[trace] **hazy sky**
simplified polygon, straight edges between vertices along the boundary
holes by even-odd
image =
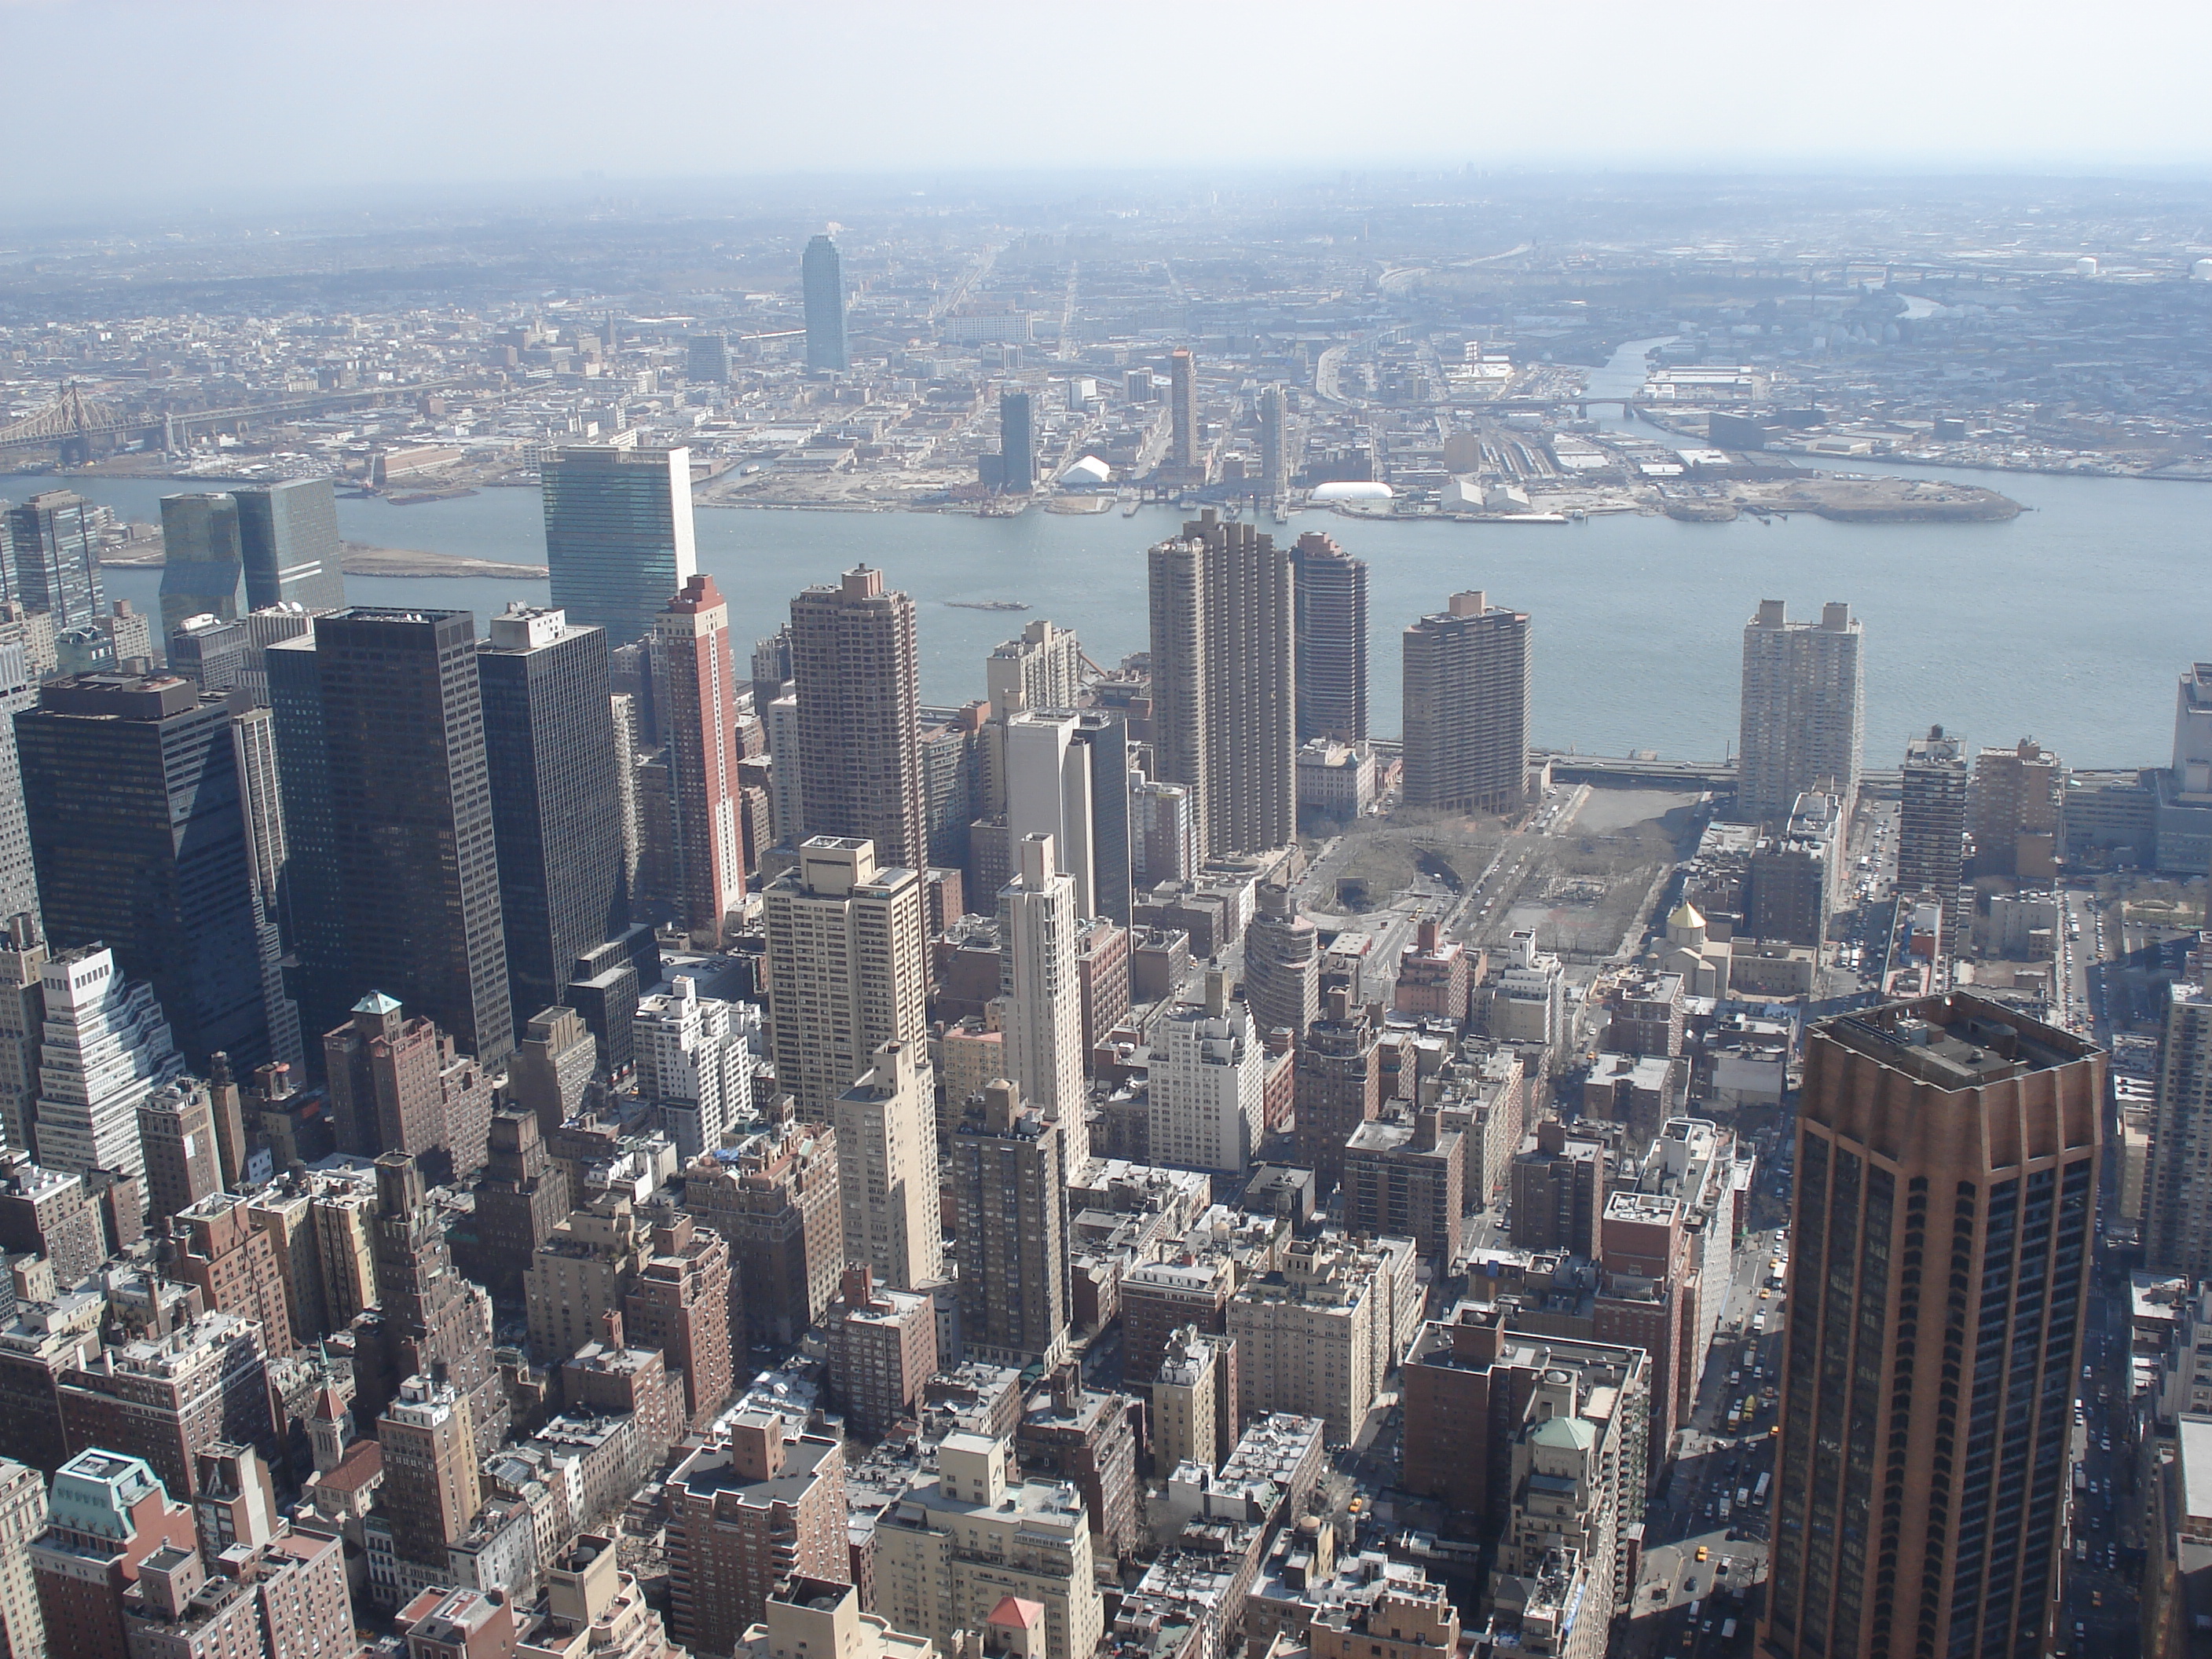
[[[385,191],[393,185],[574,178],[592,170],[614,179],[930,167],[1101,167],[1423,161],[1651,167],[1712,163],[1739,171],[1833,163],[1936,170],[2212,165],[2212,120],[2201,88],[2212,51],[2212,3],[1921,0],[1816,6],[1793,0],[1522,0],[1448,3],[1097,0],[1089,4],[834,0],[789,4],[379,0],[166,0],[161,3],[0,0],[0,61],[9,64],[0,198],[14,204]]]

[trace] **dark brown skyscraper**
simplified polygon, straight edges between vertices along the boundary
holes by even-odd
[[[2085,1041],[1970,995],[1951,994],[1824,1020],[1810,1034],[1797,1139],[1795,1249],[1790,1263],[1771,1582],[1761,1651],[1776,1656],[2034,1656],[2046,1651],[2067,1486],[2068,1444],[2093,1244],[2106,1058]]]
[[[1156,780],[1193,790],[1199,855],[1282,847],[1294,838],[1296,823],[1294,597],[1291,556],[1249,524],[1224,523],[1208,508],[1180,535],[1149,549],[1150,630]]]
[[[1349,556],[1330,537],[1318,532],[1299,535],[1292,551],[1296,593],[1297,736],[1301,743],[1319,737],[1354,743],[1367,738],[1368,621],[1366,562]]]
[[[799,714],[800,792],[807,835],[873,840],[880,867],[927,867],[927,814],[921,763],[915,605],[907,593],[884,591],[880,570],[861,566],[844,573],[839,586],[807,588],[792,602],[792,659]]]

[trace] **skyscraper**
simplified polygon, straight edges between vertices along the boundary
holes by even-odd
[[[2212,1170],[2204,1159],[2212,1148],[2212,952],[2202,934],[2184,975],[2169,986],[2155,1093],[2148,1168],[2145,1177],[2147,1216],[2143,1231],[2146,1265],[2154,1270],[2212,1278]]]
[[[2033,1656],[2047,1650],[2068,1485],[2070,1413],[2091,1274],[2106,1057],[2089,1042],[1972,995],[1952,994],[1826,1018],[1810,1032],[1799,1120],[1771,1567],[1762,1652],[1838,1659],[1906,1653]]]
[[[835,1103],[868,1067],[884,1042],[925,1045],[926,943],[921,876],[911,868],[878,868],[874,848],[866,840],[816,836],[800,845],[799,866],[778,877],[764,891],[769,1047],[780,1088],[793,1096],[802,1117],[811,1121],[830,1121]]]
[[[623,861],[621,804],[605,631],[570,625],[562,611],[513,604],[489,624],[490,638],[478,650],[477,668],[512,1010],[523,1019],[558,1003],[576,959],[629,927],[629,910]]]
[[[726,605],[710,575],[694,575],[655,617],[653,638],[656,702],[660,731],[666,742],[670,805],[670,887],[682,922],[696,942],[719,948],[730,915],[744,898],[744,856],[739,826],[735,744],[731,728],[736,690]]]
[[[411,1156],[390,1152],[376,1160],[376,1208],[369,1224],[369,1243],[379,1323],[368,1341],[356,1343],[355,1366],[358,1390],[353,1407],[357,1421],[380,1413],[408,1377],[441,1376],[466,1401],[477,1456],[489,1456],[504,1441],[511,1413],[492,1348],[492,1307],[487,1292],[454,1271],[441,1213],[427,1202],[427,1186]]]
[[[894,1040],[878,1046],[866,1071],[839,1095],[833,1106],[846,1261],[867,1263],[884,1282],[896,1289],[915,1291],[942,1277],[944,1261],[933,1104],[934,1091],[926,1042]]]
[[[1310,532],[1299,536],[1291,552],[1296,587],[1297,737],[1300,744],[1317,737],[1358,743],[1367,738],[1368,620],[1366,562],[1351,557],[1327,534]]]
[[[1856,802],[1861,764],[1863,717],[1863,627],[1844,602],[1826,603],[1819,623],[1789,621],[1784,600],[1762,600],[1744,635],[1736,815],[1748,822],[1787,816],[1798,794],[1819,788],[1842,797],[1846,823]]]
[[[1479,590],[1451,595],[1446,611],[1424,616],[1403,635],[1404,799],[1408,806],[1510,814],[1526,799],[1532,653],[1529,615],[1489,604]]]
[[[1899,894],[1931,893],[1942,897],[1949,914],[1945,925],[1956,929],[1966,902],[1963,878],[1969,792],[1968,774],[1962,743],[1933,726],[1925,738],[1909,741],[1901,772],[1897,872]]]
[[[333,481],[325,477],[288,480],[239,488],[232,492],[236,510],[247,607],[255,611],[275,605],[297,606],[313,612],[337,609],[344,605],[341,539],[337,522]]]
[[[2013,746],[1981,750],[1974,760],[1972,799],[1973,867],[1977,874],[2002,874],[2025,882],[2051,882],[2056,875],[2059,808],[2065,770],[2058,757],[2027,737]]]
[[[351,987],[335,819],[333,816],[322,693],[322,660],[312,634],[272,644],[264,655],[287,852],[279,920],[291,961],[285,970],[285,987],[297,1005],[309,1066],[320,1064],[320,1034],[337,1025],[361,993]]]
[[[5,598],[32,610],[49,613],[58,631],[88,625],[106,609],[90,503],[72,491],[45,491],[8,510],[6,519],[8,538]]]
[[[289,853],[283,817],[273,714],[266,706],[244,706],[243,699],[233,695],[231,734],[252,885],[269,1057],[304,1074],[305,1048],[298,1005],[284,977],[284,942]]]
[[[845,372],[850,368],[847,334],[847,301],[839,248],[829,234],[823,234],[812,236],[802,256],[802,280],[808,368],[817,372]]]
[[[1156,781],[1190,787],[1194,799],[1197,850],[1201,858],[1228,850],[1252,851],[1285,845],[1295,837],[1295,672],[1293,582],[1290,556],[1249,525],[1222,522],[1210,507],[1176,538],[1149,550],[1150,629]]]
[[[970,1103],[951,1139],[952,1183],[960,1216],[962,1335],[969,1355],[1021,1366],[1038,1361],[1048,1368],[1066,1356],[1069,1319],[1065,1220],[1066,1168],[1060,1125],[1023,1100],[1018,1085],[1002,1079],[987,1085],[981,1103]]]
[[[686,356],[684,378],[694,384],[726,384],[730,379],[730,356],[727,333],[714,331],[685,336]]]
[[[189,1066],[204,1071],[210,1053],[222,1049],[245,1070],[267,1060],[269,1042],[253,876],[228,702],[176,677],[100,674],[48,682],[38,709],[15,717],[26,805],[48,939],[60,949],[103,943],[114,951],[121,975],[150,981]]]
[[[1170,465],[1187,477],[1201,482],[1203,435],[1197,412],[1194,361],[1188,348],[1178,348],[1170,354]]]
[[[220,493],[185,493],[161,498],[163,560],[160,592],[161,631],[165,639],[190,617],[204,614],[231,621],[247,610],[237,504],[232,496]]]
[[[13,716],[37,706],[40,675],[31,664],[30,621],[19,606],[0,603],[0,926],[9,917],[38,912],[35,870],[21,784],[20,764]]]
[[[915,605],[906,592],[884,590],[881,570],[861,565],[844,573],[839,586],[808,587],[792,600],[793,673],[798,704],[799,784],[808,834],[871,840],[884,866],[927,867],[927,805],[920,752],[919,685]]]
[[[696,573],[689,448],[562,447],[540,468],[551,605],[564,611],[576,626],[604,628],[610,647],[624,647],[651,634],[659,611]]]
[[[1263,388],[1257,401],[1260,457],[1260,493],[1266,500],[1279,501],[1288,495],[1293,467],[1291,462],[1284,388],[1278,384]]]
[[[994,714],[1004,719],[1018,708],[1032,710],[1073,710],[1080,700],[1084,653],[1077,635],[1044,618],[1025,623],[1021,635],[998,645],[986,661],[986,694]]]
[[[1004,1041],[1009,1073],[1026,1101],[1059,1125],[1064,1153],[1073,1168],[1090,1157],[1085,1110],[1087,1098],[1080,988],[1078,974],[1075,882],[1056,870],[1051,835],[1029,833],[1017,842],[1018,871],[998,900],[1001,921],[1001,989],[1006,1000]]]
[[[493,1064],[512,1050],[514,1036],[474,629],[470,612],[355,607],[316,619],[313,677],[287,674],[287,695],[279,697],[276,661],[294,647],[271,648],[271,688],[295,865],[305,854],[329,888],[313,883],[301,898],[333,905],[343,921],[335,994],[341,1009],[370,991],[394,998],[449,1032],[464,1050]],[[290,815],[293,800],[319,781],[328,795],[303,823]],[[310,677],[319,695],[314,716],[286,710],[289,695]],[[305,843],[326,836],[328,854]]]
[[[1006,835],[1011,843],[1040,832],[1052,836],[1056,868],[1074,879],[1076,913],[1080,917],[1107,916],[1127,924],[1131,908],[1127,727],[1117,713],[1086,711],[1077,713],[1019,713],[1005,720],[1001,728]]]
[[[1036,441],[1030,394],[1025,392],[1003,391],[1000,398],[1001,487],[1006,493],[1026,493],[1034,489],[1036,481]]]

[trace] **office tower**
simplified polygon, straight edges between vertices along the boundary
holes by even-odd
[[[557,1005],[575,958],[626,930],[631,919],[622,866],[620,804],[605,631],[570,625],[562,612],[516,604],[492,620],[477,662],[512,1010],[521,1014]]]
[[[462,1049],[492,1065],[513,1049],[513,1026],[473,623],[470,613],[355,607],[316,619],[313,648],[319,692],[320,755],[302,757],[307,782],[322,781],[329,798],[304,826],[293,814],[295,742],[310,735],[278,700],[276,734],[285,785],[286,823],[295,850],[313,836],[328,836],[335,895],[307,889],[301,902],[334,902],[344,923],[340,973],[347,1005],[372,990],[398,1000],[449,1032]]]
[[[274,714],[264,706],[246,706],[242,696],[233,695],[231,736],[252,896],[264,1014],[268,1030],[268,1058],[294,1068],[295,1076],[304,1076],[306,1054],[299,1006],[285,978],[283,942],[288,904],[289,847],[285,828]]]
[[[1964,916],[1964,870],[1969,794],[1968,775],[1962,742],[1937,726],[1929,727],[1927,737],[1909,741],[1901,772],[1897,857],[1898,891],[1902,894],[1929,893],[1944,896],[1951,910],[1954,927]]]
[[[825,1316],[828,1344],[827,1379],[830,1393],[842,1411],[849,1430],[868,1439],[877,1438],[916,1408],[924,1382],[939,1370],[936,1305],[933,1296],[876,1286],[868,1264],[857,1262],[844,1269],[840,1296]]]
[[[799,863],[765,889],[769,1050],[780,1086],[792,1094],[804,1116],[827,1121],[836,1100],[869,1066],[877,1049],[890,1041],[919,1046],[926,1042],[925,992],[927,962],[920,877],[912,868],[878,868],[876,848],[867,841],[815,836],[799,846]]]
[[[7,599],[32,611],[49,613],[57,629],[64,630],[89,624],[106,609],[91,504],[73,492],[63,490],[38,493],[7,511]]]
[[[1288,495],[1294,468],[1291,459],[1285,392],[1280,385],[1270,385],[1260,392],[1256,407],[1259,432],[1260,463],[1260,495],[1267,501],[1279,501]]]
[[[2106,1061],[2090,1042],[1969,994],[1953,994],[1829,1018],[1811,1029],[1799,1115],[1771,1570],[1761,1650],[1772,1654],[2041,1653],[2049,1637],[2068,1490],[2069,1437],[2090,1273]]]
[[[2011,748],[1984,748],[1975,758],[1972,798],[1975,872],[2003,875],[2025,882],[2050,882],[2056,877],[2059,802],[2063,793],[2064,769],[2057,757],[2025,737]]]
[[[1073,633],[1042,618],[1026,623],[1020,636],[998,645],[986,661],[986,695],[994,714],[1002,719],[1019,708],[1036,710],[1073,710],[1081,702],[1085,659],[1079,640]]]
[[[884,866],[920,870],[927,866],[927,810],[918,748],[920,725],[915,605],[907,593],[884,589],[881,571],[863,565],[844,573],[839,586],[809,587],[792,601],[793,666],[799,721],[799,784],[808,834],[872,839]]]
[[[576,626],[603,629],[610,647],[622,647],[651,635],[657,613],[696,573],[689,448],[562,447],[540,468],[551,605],[564,611]]]
[[[428,1019],[410,1014],[392,999],[374,992],[356,1005],[348,1023],[325,1033],[321,1047],[336,1134],[342,1150],[369,1157],[394,1152],[420,1158],[431,1179],[441,1184],[472,1176],[483,1165],[497,1079],[471,1057],[458,1054],[453,1037]]]
[[[1230,1002],[1224,973],[1208,970],[1203,1005],[1182,1004],[1156,1022],[1151,1054],[1147,1126],[1152,1159],[1164,1164],[1239,1175],[1249,1165],[1262,1138],[1262,1088],[1269,1059],[1261,1034],[1255,1030],[1245,1004]]]
[[[0,930],[0,1143],[24,1150],[31,1146],[44,1019],[41,972],[48,955],[34,913],[24,912],[9,918]]]
[[[1325,1193],[1341,1177],[1346,1142],[1357,1128],[1376,1116],[1381,1099],[1379,1035],[1365,1008],[1343,989],[1333,989],[1322,1000],[1322,1013],[1310,1024],[1298,1054],[1294,1082],[1299,1162],[1314,1171],[1317,1190]]]
[[[190,1504],[173,1500],[145,1459],[96,1448],[78,1453],[58,1470],[49,1503],[46,1528],[30,1547],[31,1569],[51,1652],[65,1653],[72,1659],[135,1659],[124,1617],[124,1595],[137,1581],[143,1562],[163,1549],[191,1550],[197,1540]]]
[[[1797,794],[1818,788],[1843,797],[1847,818],[1858,789],[1863,720],[1863,628],[1844,603],[1826,603],[1819,623],[1789,621],[1784,600],[1762,600],[1744,635],[1737,816],[1750,822],[1785,815]]]
[[[969,1101],[951,1139],[952,1183],[962,1240],[961,1335],[968,1356],[1022,1367],[1036,1360],[1049,1367],[1066,1356],[1069,1330],[1065,1182],[1068,1175],[1061,1127],[1024,1102],[1018,1086],[1003,1078],[987,1085],[979,1101]]]
[[[1030,834],[1018,842],[1019,872],[999,896],[1003,941],[1001,986],[1006,1003],[1003,1025],[1010,1078],[1020,1087],[1023,1099],[1058,1125],[1070,1169],[1079,1168],[1089,1157],[1085,1114],[1087,1090],[1076,955],[1077,916],[1074,880],[1054,871],[1053,837]]]
[[[252,1445],[270,1459],[276,1455],[276,1437],[261,1327],[233,1313],[217,1310],[198,1315],[161,1337],[110,1350],[92,1364],[62,1372],[58,1390],[64,1438],[72,1447],[99,1447],[145,1459],[163,1482],[187,1499],[197,1492],[198,1456],[220,1442]]]
[[[703,1429],[721,1409],[732,1389],[733,1372],[730,1312],[732,1258],[729,1245],[720,1236],[681,1212],[653,1228],[648,1254],[623,1302],[623,1325],[634,1342],[660,1349],[669,1367],[682,1371],[689,1424]]]
[[[753,1115],[753,1037],[760,1034],[757,1011],[718,1000],[700,998],[693,978],[680,974],[672,980],[672,992],[641,998],[633,1026],[639,1098],[655,1104],[684,1164],[720,1148],[726,1130]]]
[[[1030,392],[1003,391],[1000,398],[1001,487],[1006,493],[1028,493],[1036,485],[1036,441]]]
[[[242,556],[246,605],[255,611],[274,606],[297,607],[311,612],[334,610],[344,605],[341,540],[337,522],[333,480],[324,476],[243,487],[233,490]]]
[[[37,709],[15,717],[24,793],[46,934],[61,949],[102,943],[114,952],[118,973],[151,982],[188,1065],[201,1070],[217,1049],[249,1068],[268,1058],[268,1026],[254,880],[228,704],[173,676],[90,675],[47,683]]]
[[[186,1071],[150,985],[125,979],[108,949],[88,945],[56,955],[42,964],[40,981],[45,1015],[34,1130],[38,1158],[50,1168],[79,1173],[94,1169],[138,1173],[143,1166],[137,1115],[139,1104]]]
[[[727,607],[710,576],[695,574],[654,617],[653,637],[655,692],[659,728],[667,745],[672,864],[669,884],[680,921],[699,945],[720,947],[732,912],[742,903],[745,890],[732,720],[737,689],[729,643]]]
[[[2202,934],[2184,973],[2169,986],[2154,1102],[2153,1129],[2145,1180],[2147,1213],[2143,1231],[2146,1265],[2153,1270],[2212,1278],[2212,1171],[2208,1171],[2203,1157],[2212,1146],[2212,950]]]
[[[1407,805],[1464,812],[1511,813],[1526,800],[1532,654],[1529,615],[1489,604],[1484,592],[1452,594],[1445,611],[1425,616],[1403,631],[1404,789]]]
[[[356,1346],[356,1417],[374,1415],[397,1394],[398,1382],[412,1376],[444,1376],[466,1401],[478,1455],[489,1456],[505,1439],[509,1415],[504,1389],[493,1358],[491,1304],[484,1291],[454,1272],[441,1216],[427,1203],[425,1183],[414,1160],[404,1153],[386,1153],[376,1160],[376,1206],[368,1220],[374,1303],[380,1314],[377,1340]]]
[[[1184,785],[1192,791],[1197,851],[1201,859],[1226,850],[1252,851],[1285,845],[1296,837],[1294,587],[1289,556],[1249,525],[1221,522],[1209,508],[1181,536],[1149,550],[1150,629],[1156,781]]]
[[[321,660],[311,635],[272,646],[264,654],[288,852],[281,921],[292,963],[286,973],[286,987],[298,1008],[311,1067],[320,1060],[316,1035],[337,1024],[361,992],[349,994],[346,934],[321,691]]]
[[[208,615],[189,617],[167,633],[166,647],[168,668],[207,692],[225,692],[240,684],[252,647],[244,621]]]
[[[196,1079],[183,1078],[153,1094],[138,1106],[137,1115],[146,1190],[146,1214],[150,1224],[166,1231],[167,1219],[223,1188],[209,1089]]]
[[[771,763],[771,835],[776,846],[794,846],[805,836],[806,818],[803,793],[803,768],[799,709],[796,695],[786,694],[767,706],[762,715]]]
[[[28,915],[35,920],[39,908],[33,857],[22,793],[14,716],[37,707],[40,674],[30,659],[30,621],[21,615],[9,616],[19,608],[0,602],[0,925],[11,917]]]
[[[47,1498],[45,1480],[38,1470],[10,1460],[0,1459],[0,1650],[10,1659],[45,1659],[48,1646],[30,1559],[30,1547],[46,1528]]]
[[[793,1433],[777,1413],[738,1412],[714,1438],[687,1455],[665,1481],[671,1635],[695,1652],[728,1653],[765,1610],[767,1597],[778,1581],[793,1573],[842,1583],[850,1579],[843,1449],[836,1438]]]
[[[1367,562],[1350,556],[1327,534],[1310,532],[1300,535],[1292,549],[1296,623],[1297,738],[1301,744],[1317,737],[1358,744],[1368,738],[1368,647]]]
[[[377,1437],[382,1448],[384,1478],[378,1504],[390,1528],[394,1554],[402,1561],[441,1578],[446,1575],[448,1547],[465,1535],[482,1502],[480,1472],[466,1400],[448,1384],[419,1375],[407,1378],[377,1423]]]
[[[685,1168],[683,1209],[701,1225],[712,1229],[729,1244],[733,1265],[732,1301],[733,1355],[757,1343],[793,1344],[819,1319],[836,1291],[843,1260],[842,1206],[836,1133],[827,1122],[800,1122],[792,1115],[790,1097],[781,1095],[733,1145]]]
[[[1198,420],[1194,362],[1188,348],[1177,348],[1170,356],[1171,430],[1169,464],[1187,477],[1199,473],[1203,465],[1203,432]]]
[[[728,335],[717,331],[685,336],[686,354],[684,380],[696,384],[724,385],[730,381],[730,356]]]
[[[828,234],[813,235],[802,255],[802,279],[807,368],[813,372],[846,372],[850,367],[847,333],[847,301],[839,248]]]
[[[172,495],[161,501],[163,559],[160,592],[161,629],[165,640],[182,628],[187,619],[207,616],[223,622],[232,621],[251,608],[246,599],[244,567],[237,502],[227,494],[209,492]]]
[[[869,1068],[837,1097],[832,1109],[838,1147],[845,1256],[848,1262],[866,1262],[892,1288],[915,1291],[942,1277],[944,1261],[932,1075],[925,1042],[910,1038],[884,1042],[874,1051]]]
[[[1030,710],[1001,716],[1000,728],[1006,836],[1013,846],[1027,835],[1041,833],[1053,836],[1056,870],[1073,879],[1079,916],[1109,916],[1127,925],[1131,904],[1129,786],[1127,726],[1118,714]]]
[[[1293,1043],[1303,1042],[1307,1030],[1320,1012],[1318,933],[1311,921],[1299,914],[1290,890],[1272,881],[1259,885],[1256,911],[1244,932],[1245,995],[1254,1019],[1262,1036],[1284,1029],[1291,1032]]]
[[[1094,1573],[1092,1537],[1081,1494],[1069,1483],[1012,1479],[1012,1458],[1006,1437],[962,1431],[946,1436],[940,1447],[936,1474],[916,1479],[878,1521],[878,1607],[895,1628],[931,1638],[943,1653],[955,1650],[957,1632],[984,1630],[995,1609],[1010,1595],[1042,1608],[1042,1629],[1027,1633],[1029,1659],[1085,1659],[1103,1634],[1103,1608]]]

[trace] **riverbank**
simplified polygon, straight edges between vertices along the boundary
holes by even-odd
[[[397,548],[349,540],[341,542],[343,574],[388,578],[545,580],[549,574],[547,566],[502,561],[416,549]],[[159,570],[165,565],[165,549],[159,537],[103,550],[100,562],[104,568]]]

